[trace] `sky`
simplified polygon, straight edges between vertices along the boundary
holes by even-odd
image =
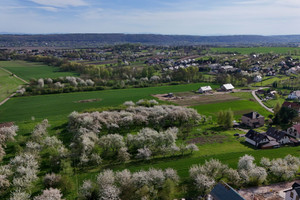
[[[30,34],[63,33],[146,33],[180,35],[283,35],[300,34],[300,0],[0,0],[0,33],[26,33]]]

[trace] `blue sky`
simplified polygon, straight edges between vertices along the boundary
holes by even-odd
[[[0,32],[27,33],[144,33],[167,34],[206,35],[223,35],[246,34],[274,35],[293,34],[300,34],[300,0],[0,0]]]

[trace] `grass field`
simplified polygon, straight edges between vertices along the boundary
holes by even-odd
[[[0,69],[0,102],[9,96],[14,92],[15,92],[19,85],[22,85],[23,83],[22,81],[10,75],[6,72],[4,70]]]
[[[228,52],[233,53],[247,54],[256,53],[272,53],[283,54],[287,54],[291,52],[293,55],[296,51],[299,55],[300,51],[299,53],[300,48],[284,47],[246,47],[244,48],[213,48],[209,49],[213,52],[218,53],[224,53]]]
[[[38,119],[48,118],[50,120],[65,119],[73,110],[82,111],[91,108],[97,108],[107,106],[117,106],[129,100],[136,101],[143,98],[152,99],[152,94],[172,93],[196,90],[201,86],[208,84],[206,83],[193,83],[195,84],[180,85],[156,87],[142,88],[136,88],[117,90],[109,90],[89,92],[72,93],[49,95],[22,97],[17,97],[12,99],[0,107],[0,122],[5,121],[23,121],[30,120],[32,115],[33,116]],[[85,103],[78,103],[75,101],[84,100],[87,99],[101,99],[100,101]]]
[[[58,67],[49,66],[41,63],[28,62],[22,61],[0,61],[0,67],[2,67],[7,70],[28,81],[32,78],[38,79],[39,78],[57,78],[63,76],[78,76],[78,74],[77,73],[69,72],[60,72]]]
[[[262,82],[253,83],[252,86],[259,87],[261,87],[272,86],[273,82],[283,80],[289,79],[289,77],[287,76],[275,76],[277,77],[271,76],[267,76],[269,77],[264,77],[262,81]]]

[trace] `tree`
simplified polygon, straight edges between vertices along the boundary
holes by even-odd
[[[194,151],[199,151],[199,148],[197,147],[198,146],[192,143],[190,145],[189,143],[186,147],[186,149],[190,151],[191,155],[193,152]]]
[[[274,108],[274,113],[275,115],[280,111],[281,107],[280,103],[278,102],[277,102]]]
[[[233,124],[233,116],[234,116],[232,111],[231,110],[230,108],[229,110],[225,111],[219,111],[217,115],[217,123],[225,129],[229,129],[232,128]]]
[[[56,189],[50,188],[45,190],[44,190],[42,194],[34,198],[34,200],[62,200],[62,195],[59,189]]]
[[[118,159],[120,162],[124,162],[129,161],[131,156],[129,152],[128,154],[128,149],[125,147],[123,147],[119,149],[118,154]]]
[[[273,123],[276,124],[280,125],[283,124],[290,124],[297,116],[298,118],[298,112],[295,110],[291,108],[287,107],[281,107],[281,109],[277,113],[274,118]]]

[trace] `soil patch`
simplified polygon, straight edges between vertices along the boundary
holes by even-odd
[[[221,135],[215,135],[211,136],[203,136],[191,139],[192,140],[187,141],[188,144],[194,143],[195,144],[202,144],[200,145],[206,144],[219,143],[223,143],[227,138],[227,136]]]
[[[181,106],[193,106],[197,105],[215,103],[219,103],[229,101],[233,101],[238,100],[241,98],[239,97],[233,96],[229,94],[223,93],[203,94],[198,94],[190,92],[185,92],[181,93],[177,93],[172,97],[168,97],[168,95],[166,94],[160,94],[152,95],[162,101],[168,101],[177,104]]]
[[[83,100],[75,101],[75,103],[85,103],[94,102],[101,101],[101,99],[85,99],[87,100]]]

